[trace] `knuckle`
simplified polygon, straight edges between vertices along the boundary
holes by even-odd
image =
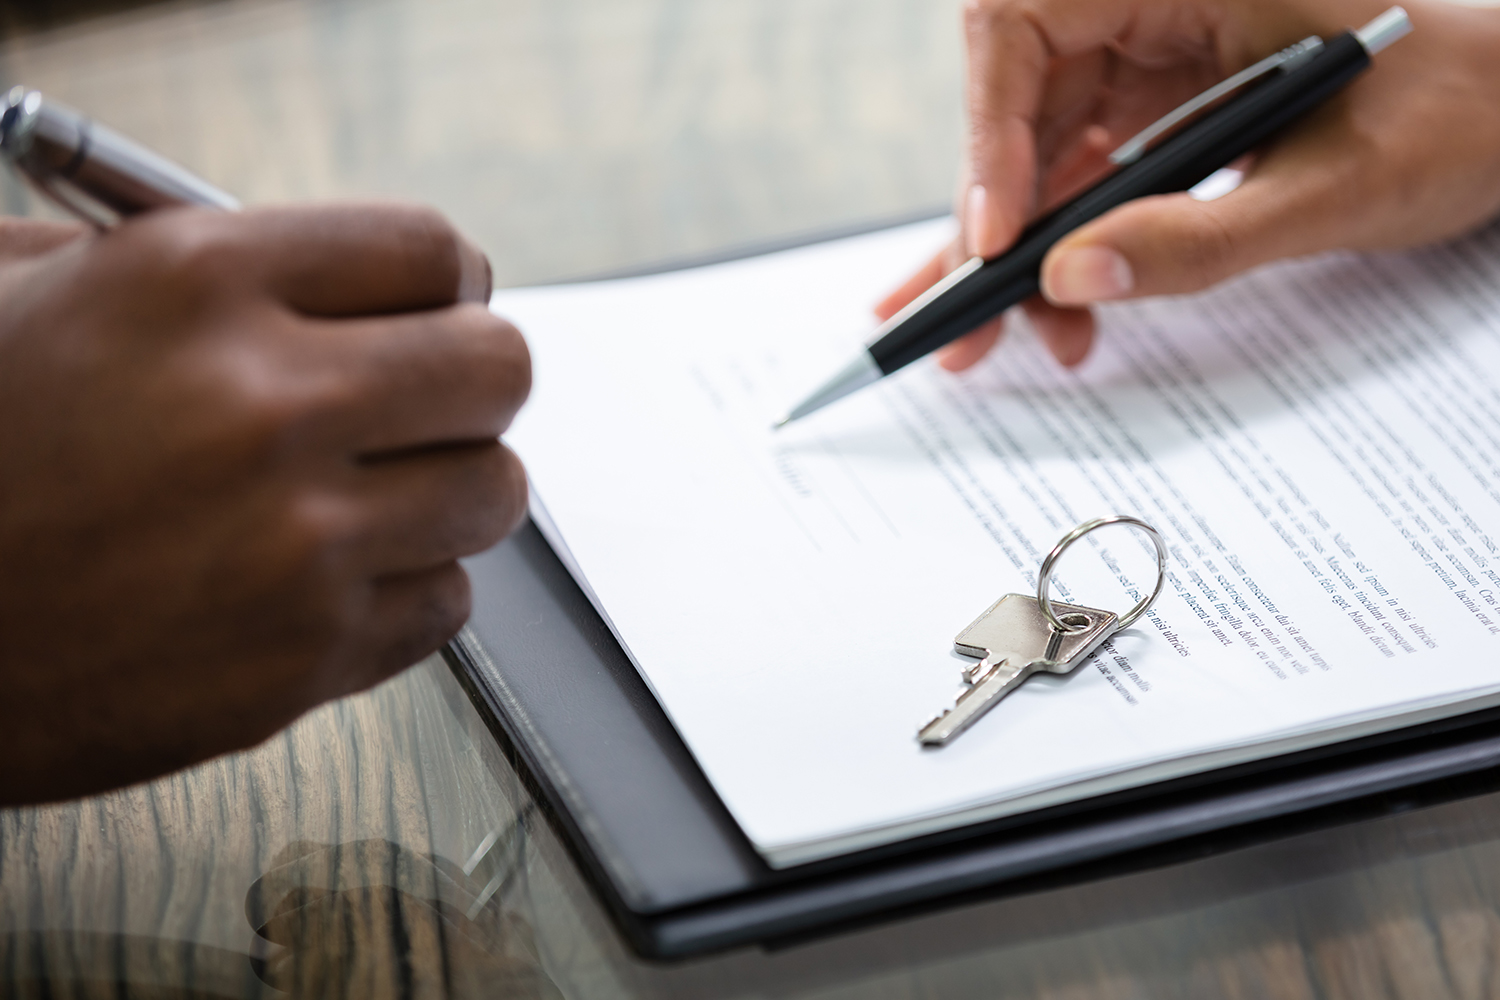
[[[329,377],[288,373],[286,360],[260,342],[276,339],[266,323],[252,322],[245,336],[201,337],[185,344],[160,362],[152,427],[161,428],[156,437],[158,455],[180,483],[215,489],[254,489],[279,473],[295,455],[317,447],[325,432],[318,422],[336,388],[327,388]]]
[[[364,596],[351,560],[361,531],[356,509],[336,496],[308,491],[283,499],[269,530],[256,534],[256,564],[262,585],[281,605],[294,609],[285,638],[317,661],[342,645],[360,618]]]
[[[501,476],[498,488],[495,508],[499,514],[498,533],[490,544],[494,544],[514,530],[526,513],[529,499],[529,485],[526,471],[519,457],[505,445],[500,445]]]
[[[347,557],[363,533],[360,516],[354,504],[333,494],[319,491],[307,491],[293,497],[286,505],[278,533],[280,562],[289,577],[307,582],[321,588],[342,577]]]
[[[1016,31],[1030,29],[1036,22],[1036,14],[1024,0],[965,0],[962,12],[963,23],[970,45],[989,45],[1000,39],[1011,37]]]
[[[404,233],[403,244],[414,263],[436,260],[442,261],[446,270],[452,274],[452,286],[456,289],[461,268],[461,246],[459,234],[444,215],[432,207],[423,205],[400,206]]]
[[[407,208],[408,223],[412,228],[415,237],[435,247],[444,247],[456,251],[458,239],[457,232],[445,216],[434,207],[423,205],[412,205]]]
[[[511,412],[519,408],[529,395],[532,383],[532,363],[528,345],[518,329],[508,321],[491,313],[481,304],[467,304],[455,308],[459,322],[465,330],[465,339],[473,351],[473,362],[468,369],[472,376],[479,380],[485,394],[499,401]]]
[[[443,213],[430,205],[420,204],[409,204],[401,207],[401,211],[405,214],[407,222],[416,234],[437,242],[454,242],[457,237],[456,231]]]
[[[518,329],[507,321],[500,319],[497,339],[506,359],[504,367],[507,378],[507,395],[518,408],[529,396],[532,387],[533,373],[529,347]]]
[[[381,656],[378,676],[370,678],[370,684],[410,666],[436,650],[461,629],[470,617],[472,602],[471,586],[466,572],[455,561],[425,575],[410,598],[412,603],[402,629],[391,637]]]
[[[430,641],[433,648],[453,635],[465,624],[471,614],[472,596],[470,582],[466,572],[457,563],[453,563],[437,574],[428,593],[425,607],[430,628]]]
[[[479,452],[462,485],[448,498],[449,522],[446,544],[459,556],[471,555],[492,547],[512,531],[525,513],[528,496],[526,473],[518,457],[505,445],[495,442]]]
[[[304,419],[302,402],[279,390],[257,381],[239,380],[232,393],[223,393],[233,417],[232,433],[239,443],[239,450],[248,455],[258,456],[265,462],[270,462],[283,455],[290,441],[294,439]]]
[[[183,209],[153,214],[161,217],[144,219],[133,235],[142,245],[137,248],[140,260],[150,262],[161,276],[185,293],[230,283],[243,272],[243,238],[232,218],[204,210]]]
[[[966,31],[972,36],[986,37],[991,33],[1007,14],[1007,9],[1014,6],[1002,0],[964,0],[961,13]]]
[[[206,397],[200,412],[215,415],[213,442],[222,454],[240,462],[249,472],[266,475],[296,452],[317,444],[315,428],[327,414],[344,412],[354,391],[352,379],[307,375],[296,378],[288,377],[281,366],[251,350],[249,357],[225,357],[218,376],[207,379],[201,390]]]

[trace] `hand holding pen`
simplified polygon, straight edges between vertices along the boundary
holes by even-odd
[[[468,580],[457,559],[490,547],[524,516],[527,488],[521,462],[498,440],[530,389],[529,357],[520,333],[486,309],[488,269],[484,256],[433,210],[394,204],[318,205],[245,209],[204,181],[78,114],[17,87],[0,117],[0,155],[96,229],[0,219],[0,690],[0,804],[61,798],[123,785],[261,741],[315,704],[377,683],[442,645],[469,616]]]
[[[1419,62],[1399,58],[1396,78],[1353,102],[1344,90],[1414,26],[1399,6],[1330,36],[1308,35],[1264,56],[1260,36],[1289,30],[1276,10],[1246,6],[1243,24],[1263,27],[1233,32],[1235,5],[1145,0],[981,0],[970,10],[975,132],[971,174],[959,197],[965,235],[876,308],[885,321],[865,349],[791,408],[778,427],[809,415],[937,350],[954,370],[976,362],[996,341],[1005,309],[1025,304],[1046,343],[1068,365],[1082,360],[1094,335],[1088,304],[1136,295],[1192,291],[1267,260],[1325,249],[1413,245],[1455,234],[1500,205],[1495,161],[1500,135],[1490,97],[1500,15],[1440,5],[1420,8],[1422,20],[1436,27],[1437,45],[1418,48]],[[1200,75],[1219,75],[1224,63],[1242,67],[1166,113],[1139,93],[1141,80],[1193,62],[1197,50]],[[1198,202],[1187,191],[1245,154],[1259,154],[1246,184],[1218,202]],[[1199,83],[1191,71],[1164,82],[1189,94]],[[1456,96],[1461,114],[1445,105]]]
[[[1081,227],[1053,247],[1041,266],[1041,294],[1024,303],[1031,323],[1060,362],[1075,364],[1087,354],[1095,331],[1088,305],[1116,299],[1196,291],[1270,260],[1336,248],[1373,249],[1418,245],[1456,235],[1500,210],[1500,119],[1493,96],[1500,91],[1500,12],[1418,0],[1405,4],[1415,31],[1378,56],[1376,69],[1258,151],[1241,188],[1211,203],[1174,193],[1130,202]],[[877,306],[883,321],[973,253],[992,258],[1010,245],[1027,220],[1055,207],[1115,169],[1108,155],[1138,131],[1204,88],[1293,41],[1314,34],[1327,39],[1377,17],[1386,3],[1295,0],[1160,3],[1155,0],[981,0],[970,5],[966,20],[971,144],[954,208],[964,230],[959,239]],[[1002,321],[996,319],[938,353],[942,366],[956,370],[977,362],[999,338]]]

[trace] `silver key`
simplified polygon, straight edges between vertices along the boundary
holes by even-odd
[[[1052,601],[1052,606],[1060,621],[1077,630],[1064,633],[1056,631],[1046,619],[1035,597],[1008,593],[955,638],[955,648],[960,654],[982,658],[962,673],[967,685],[954,705],[923,726],[917,737],[924,746],[941,746],[953,739],[1038,670],[1064,675],[1074,669],[1117,629],[1118,616],[1112,612]]]

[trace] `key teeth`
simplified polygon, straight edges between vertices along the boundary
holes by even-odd
[[[917,738],[922,745],[927,746],[942,745],[945,740],[941,737],[930,737],[926,734],[952,713],[953,709],[945,709],[919,728]]]
[[[920,727],[919,732],[924,732],[947,717],[954,710],[945,708],[937,715],[932,718]]]

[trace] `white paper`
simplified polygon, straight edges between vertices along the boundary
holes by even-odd
[[[499,292],[493,306],[524,329],[535,357],[535,391],[511,435],[547,508],[546,530],[595,600],[736,820],[769,863],[780,867],[994,816],[1470,709],[1500,700],[1500,294],[1500,254],[1493,234],[1407,257],[1331,258],[1270,269],[1204,296],[1107,308],[1098,345],[1080,369],[1061,370],[1019,321],[987,362],[957,377],[926,361],[774,435],[769,426],[789,404],[849,358],[871,331],[870,305],[948,238],[943,221],[713,267],[624,281]],[[1170,581],[1152,611],[1067,678],[1035,677],[947,748],[923,750],[916,729],[955,697],[966,659],[952,653],[952,638],[1004,592],[1032,593],[1041,556],[1075,523],[1113,513],[1133,513],[1158,526],[1171,545]],[[1147,542],[1114,527],[1077,544],[1061,565],[1055,597],[1123,612],[1155,578]]]

